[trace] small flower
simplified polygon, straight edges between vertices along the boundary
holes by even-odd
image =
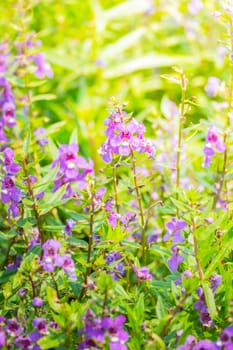
[[[4,347],[6,343],[6,336],[5,332],[1,329],[0,330],[0,348]]]
[[[49,63],[47,62],[46,61],[45,54],[41,53],[38,54],[30,57],[33,59],[37,67],[35,74],[37,78],[42,79],[46,77],[51,78],[53,77],[53,72]]]
[[[169,236],[173,236],[172,241],[176,243],[180,243],[184,241],[184,239],[182,235],[181,236],[181,231],[187,227],[187,223],[185,221],[181,220],[177,220],[176,218],[172,218],[172,220],[166,224],[166,227],[168,231],[164,237],[164,241],[166,241],[171,237]]]
[[[213,275],[213,277],[212,275],[210,279],[211,281],[211,287],[214,293],[216,292],[217,287],[221,284],[222,280],[222,276],[220,275]]]
[[[178,268],[178,265],[183,262],[184,259],[178,254],[179,252],[179,248],[176,246],[172,246],[172,248],[171,248],[173,253],[171,258],[168,261],[169,268],[174,272],[176,272]]]
[[[75,272],[75,266],[73,261],[70,255],[68,254],[64,254],[66,255],[58,256],[56,258],[56,266],[61,267],[62,267],[64,271],[72,280],[76,280],[77,278]]]
[[[25,350],[29,350],[31,349],[31,345],[32,343],[29,337],[25,337],[21,336],[17,338],[14,343],[17,348]]]
[[[45,136],[46,131],[45,129],[40,127],[41,128],[37,128],[34,133],[36,138],[37,142],[41,148],[43,152],[45,152],[45,148],[44,146],[48,144],[48,140]]]
[[[13,337],[17,337],[17,336],[21,335],[22,331],[22,330],[19,324],[18,325],[18,321],[15,318],[7,320],[6,327],[6,333],[11,336]]]
[[[225,143],[220,139],[219,131],[216,127],[212,126],[208,129],[208,131],[206,139],[206,145],[203,150],[205,157],[203,166],[205,167],[209,167],[211,165],[212,159],[215,153],[215,151],[221,153],[222,153],[225,151],[226,147]]]
[[[187,278],[192,278],[193,277],[193,273],[189,270],[186,270],[183,272],[183,276]]]
[[[217,95],[219,88],[221,82],[220,79],[219,79],[215,77],[209,77],[207,85],[205,86],[205,90],[209,97],[215,97]]]
[[[44,243],[42,247],[43,251],[43,256],[42,263],[44,267],[44,270],[48,272],[53,272],[55,267],[55,260],[58,254],[58,252],[60,248],[60,243],[57,241],[53,239],[49,239]]]
[[[65,233],[70,236],[72,235],[72,229],[75,227],[76,223],[73,219],[67,219],[66,222],[65,229],[64,227],[63,233]]]
[[[134,270],[134,271],[140,281],[146,281],[144,280],[152,281],[153,277],[149,272],[149,269],[146,267],[141,267],[139,270],[135,265]]]
[[[197,345],[197,341],[195,337],[196,336],[191,335],[189,335],[186,339],[185,343],[177,348],[177,350],[194,350],[195,348],[196,343]]]
[[[233,326],[227,326],[222,332],[220,336],[221,345],[223,345],[225,350],[229,350],[233,349]]]
[[[124,275],[125,271],[125,266],[124,262],[121,261],[122,257],[122,255],[117,251],[112,251],[111,253],[107,255],[106,260],[108,265],[110,265],[109,268],[108,272],[110,273],[113,279],[113,280],[117,280]]]
[[[43,300],[39,297],[35,297],[32,301],[32,305],[35,307],[39,307],[43,306]]]
[[[22,289],[19,289],[17,293],[20,298],[24,298],[28,291],[28,289],[24,288],[20,288]]]

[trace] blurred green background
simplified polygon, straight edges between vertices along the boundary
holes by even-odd
[[[198,105],[191,111],[188,123],[197,121],[201,118],[212,118],[212,108],[204,90],[209,76],[229,77],[223,58],[223,44],[225,30],[220,20],[212,16],[212,12],[219,10],[219,1],[208,0],[202,2],[203,6],[194,14],[189,7],[196,1],[154,0],[59,0],[34,0],[33,10],[27,21],[28,30],[36,32],[42,43],[41,51],[45,52],[54,72],[54,78],[39,88],[39,93],[55,93],[57,97],[54,101],[45,101],[38,103],[37,108],[43,119],[44,126],[63,120],[68,121],[56,136],[58,142],[68,142],[70,133],[77,127],[82,154],[102,162],[96,151],[104,139],[103,119],[108,115],[109,100],[112,95],[121,101],[129,101],[128,110],[133,111],[137,118],[146,122],[148,134],[155,135],[158,122],[164,114],[162,101],[169,99],[179,104],[180,94],[179,86],[161,78],[161,74],[172,74],[172,65],[183,68],[189,80],[188,96],[195,96]],[[17,38],[17,28],[15,24],[20,16],[15,5],[15,1],[2,0],[0,4],[3,41],[13,37]]]

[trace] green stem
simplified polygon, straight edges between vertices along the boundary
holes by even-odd
[[[41,219],[39,214],[38,207],[35,195],[34,194],[33,188],[30,180],[30,176],[27,168],[27,164],[26,159],[23,159],[22,165],[23,163],[23,169],[25,174],[28,187],[28,190],[31,198],[33,202],[32,206],[36,220],[41,242],[43,245],[44,241],[44,236],[41,223]]]
[[[192,219],[193,236],[194,244],[194,253],[196,261],[198,274],[200,279],[201,284],[203,283],[204,279],[204,275],[199,258],[198,247],[198,243],[197,238],[195,234],[196,227],[194,219]]]
[[[78,299],[80,302],[85,294],[87,288],[88,276],[90,275],[91,271],[91,256],[93,245],[93,235],[94,217],[94,191],[91,196],[91,210],[90,214],[89,231],[88,249],[87,256],[87,264],[86,271],[85,273],[83,286]]]
[[[185,98],[185,94],[186,86],[185,77],[183,73],[181,71],[180,75],[181,83],[181,90],[182,94],[181,101],[179,117],[178,136],[177,150],[176,159],[176,189],[179,189],[180,183],[180,158],[181,154],[182,138],[182,130],[184,118]]]
[[[132,147],[131,149],[132,166],[134,185],[134,187],[136,191],[136,195],[138,203],[140,216],[141,220],[142,232],[142,257],[143,263],[146,263],[146,238],[145,221],[143,209],[142,204],[142,200],[140,190],[138,183],[136,169],[136,161]]]
[[[112,155],[112,162],[113,178],[113,182],[114,196],[115,202],[116,212],[119,213],[119,205],[118,201],[117,184],[117,179],[116,166],[114,161],[113,152]]]

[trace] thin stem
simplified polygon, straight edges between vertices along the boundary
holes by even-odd
[[[136,191],[136,195],[138,203],[141,221],[142,231],[142,257],[144,264],[146,261],[146,252],[145,254],[146,248],[146,238],[145,221],[143,209],[142,204],[142,202],[140,190],[138,183],[136,169],[136,161],[132,147],[131,148],[132,167],[134,183],[134,186]]]
[[[108,296],[108,290],[106,286],[104,293],[104,299],[102,309],[102,317],[104,317],[106,313],[107,306]]]
[[[113,178],[113,183],[114,193],[115,205],[117,213],[119,213],[119,205],[118,201],[117,184],[117,179],[116,166],[114,161],[113,152],[112,155],[112,162]]]
[[[183,73],[183,72],[180,73],[181,85],[181,90],[182,94],[181,101],[179,117],[178,136],[177,150],[176,159],[176,189],[178,189],[180,185],[180,158],[181,154],[182,136],[182,130],[184,118],[185,98],[185,94],[186,86],[185,77]]]
[[[44,241],[44,236],[41,223],[41,219],[39,214],[38,207],[35,195],[34,194],[33,188],[30,180],[30,176],[27,168],[27,164],[26,159],[23,159],[23,169],[25,174],[28,187],[28,189],[31,199],[32,197],[33,202],[32,206],[36,220],[41,242],[43,245]]]
[[[60,293],[59,292],[58,285],[52,272],[51,276],[54,283],[57,295],[58,298],[60,298]]]
[[[201,284],[204,280],[204,275],[199,258],[198,251],[198,243],[197,238],[195,234],[196,227],[194,219],[192,219],[193,232],[194,248],[194,253],[196,261],[198,274],[200,279]]]
[[[85,273],[83,286],[78,299],[80,302],[81,300],[85,294],[87,287],[88,276],[90,275],[91,271],[91,256],[93,245],[93,235],[94,217],[94,191],[91,195],[91,210],[90,214],[89,231],[88,249],[87,258],[87,264],[86,271]]]
[[[94,194],[92,194],[91,203],[90,224],[89,222],[89,238],[88,249],[87,262],[87,266],[85,278],[85,284],[87,284],[87,279],[90,274],[91,270],[90,264],[91,262],[91,257],[93,242],[93,234],[94,216]]]
[[[162,338],[166,335],[170,325],[173,320],[186,299],[187,295],[186,297],[185,295],[176,307],[172,314],[163,328],[161,333],[160,336]]]
[[[28,275],[31,286],[32,288],[32,290],[33,300],[36,296],[36,292],[35,283],[32,278],[30,274]],[[35,313],[36,317],[38,315],[38,311],[36,306],[34,306]]]

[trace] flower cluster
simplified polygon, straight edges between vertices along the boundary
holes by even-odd
[[[79,333],[82,338],[84,338],[83,342],[78,346],[77,350],[94,349],[100,349],[107,345],[108,345],[110,350],[127,350],[126,342],[128,341],[128,334],[123,328],[124,324],[126,320],[123,315],[119,315],[114,319],[111,317],[102,317],[104,318],[95,317],[94,313],[89,309],[86,314],[83,318],[85,324]]]
[[[12,128],[16,125],[15,116],[15,99],[11,87],[9,80],[6,77],[8,66],[8,58],[9,54],[7,50],[8,50],[8,44],[4,43],[0,45],[0,108],[1,112],[0,127],[0,142],[4,142],[7,141],[4,131],[4,127]]]
[[[63,268],[64,272],[73,280],[76,280],[75,270],[75,266],[73,261],[70,255],[69,254],[59,255],[59,250],[61,246],[59,242],[53,239],[48,239],[43,245],[43,257],[41,261],[41,263],[45,271],[49,272],[53,272],[55,269],[55,267],[59,267]]]
[[[224,349],[225,350],[229,350],[233,349],[233,326],[227,326],[221,333],[219,339],[215,342],[214,342],[207,340],[203,340],[197,341],[197,340],[193,335],[189,335],[186,339],[185,343],[177,348],[177,350],[220,350]]]
[[[207,137],[206,138],[206,144],[203,151],[205,156],[203,167],[208,167],[211,165],[212,159],[215,153],[215,151],[221,153],[225,152],[226,146],[224,142],[220,140],[219,130],[216,127],[212,126],[208,129]]]
[[[4,178],[2,182],[1,195],[1,199],[4,204],[10,203],[8,210],[8,219],[10,219],[11,213],[13,218],[17,217],[19,213],[19,204],[21,200],[22,195],[20,189],[17,188],[15,181],[15,175],[19,172],[20,168],[18,164],[14,162],[14,152],[9,148],[5,148],[2,152],[4,159],[0,162],[3,167],[4,173]]]
[[[35,129],[34,135],[35,135],[38,145],[40,146],[43,152],[45,152],[45,147],[44,147],[47,143],[48,145],[48,140],[45,136],[46,131],[45,129],[40,127],[40,128]]]
[[[123,261],[122,260],[122,255],[117,251],[112,251],[111,253],[107,255],[106,260],[107,264],[110,265],[110,269],[109,272],[111,273],[113,280],[117,280],[124,275],[125,271],[125,265]]]
[[[212,320],[208,309],[206,303],[203,288],[201,287],[200,286],[197,290],[198,297],[199,297],[198,301],[195,302],[194,307],[194,308],[200,312],[200,322],[201,322],[203,326],[210,327],[213,325],[213,320]],[[221,283],[222,278],[221,275],[215,275],[211,277],[211,287],[213,291],[214,295],[215,293],[217,288]]]
[[[166,241],[171,237],[172,237],[172,241],[176,244],[171,247],[172,253],[172,257],[168,260],[168,264],[170,268],[173,272],[177,272],[178,266],[184,259],[179,254],[179,247],[176,245],[184,241],[184,239],[181,233],[187,226],[187,223],[183,220],[179,220],[174,217],[166,224],[167,231],[163,239]]]
[[[63,144],[59,148],[58,158],[52,163],[52,168],[59,164],[59,170],[56,179],[54,183],[54,191],[55,191],[64,185],[67,185],[65,194],[63,198],[69,198],[77,195],[77,191],[85,188],[86,184],[86,176],[89,174],[93,174],[93,165],[92,161],[88,162],[82,156],[76,155],[79,149],[77,144],[71,144],[67,145]]]
[[[8,141],[5,134],[4,129],[7,125],[8,128],[12,128],[16,125],[15,114],[15,101],[9,81],[4,77],[0,75],[0,107],[1,111],[0,128],[0,142],[4,142]]]
[[[35,317],[32,321],[32,327],[35,329],[27,335],[27,330],[22,327],[19,322],[16,318],[8,319],[3,318],[5,317],[0,317],[0,349],[10,344],[14,344],[17,349],[30,350],[40,350],[41,348],[36,342],[45,335],[49,334],[48,327],[44,318]]]
[[[175,243],[182,243],[184,240],[183,236],[181,235],[181,231],[187,227],[187,223],[183,220],[177,220],[174,216],[170,222],[166,223],[166,226],[167,230],[168,230],[163,239],[166,241],[172,236],[172,241]]]
[[[147,281],[152,281],[153,276],[149,273],[149,269],[146,267],[142,267],[138,269],[135,265],[134,270],[134,271],[139,281],[144,281],[149,280]]]
[[[112,112],[109,117],[105,119],[106,131],[107,139],[102,145],[99,152],[103,160],[107,163],[111,162],[113,155],[128,156],[135,151],[148,154],[152,158],[154,154],[154,146],[151,140],[144,138],[145,128],[143,124],[138,122],[133,118],[119,108],[117,110]]]

